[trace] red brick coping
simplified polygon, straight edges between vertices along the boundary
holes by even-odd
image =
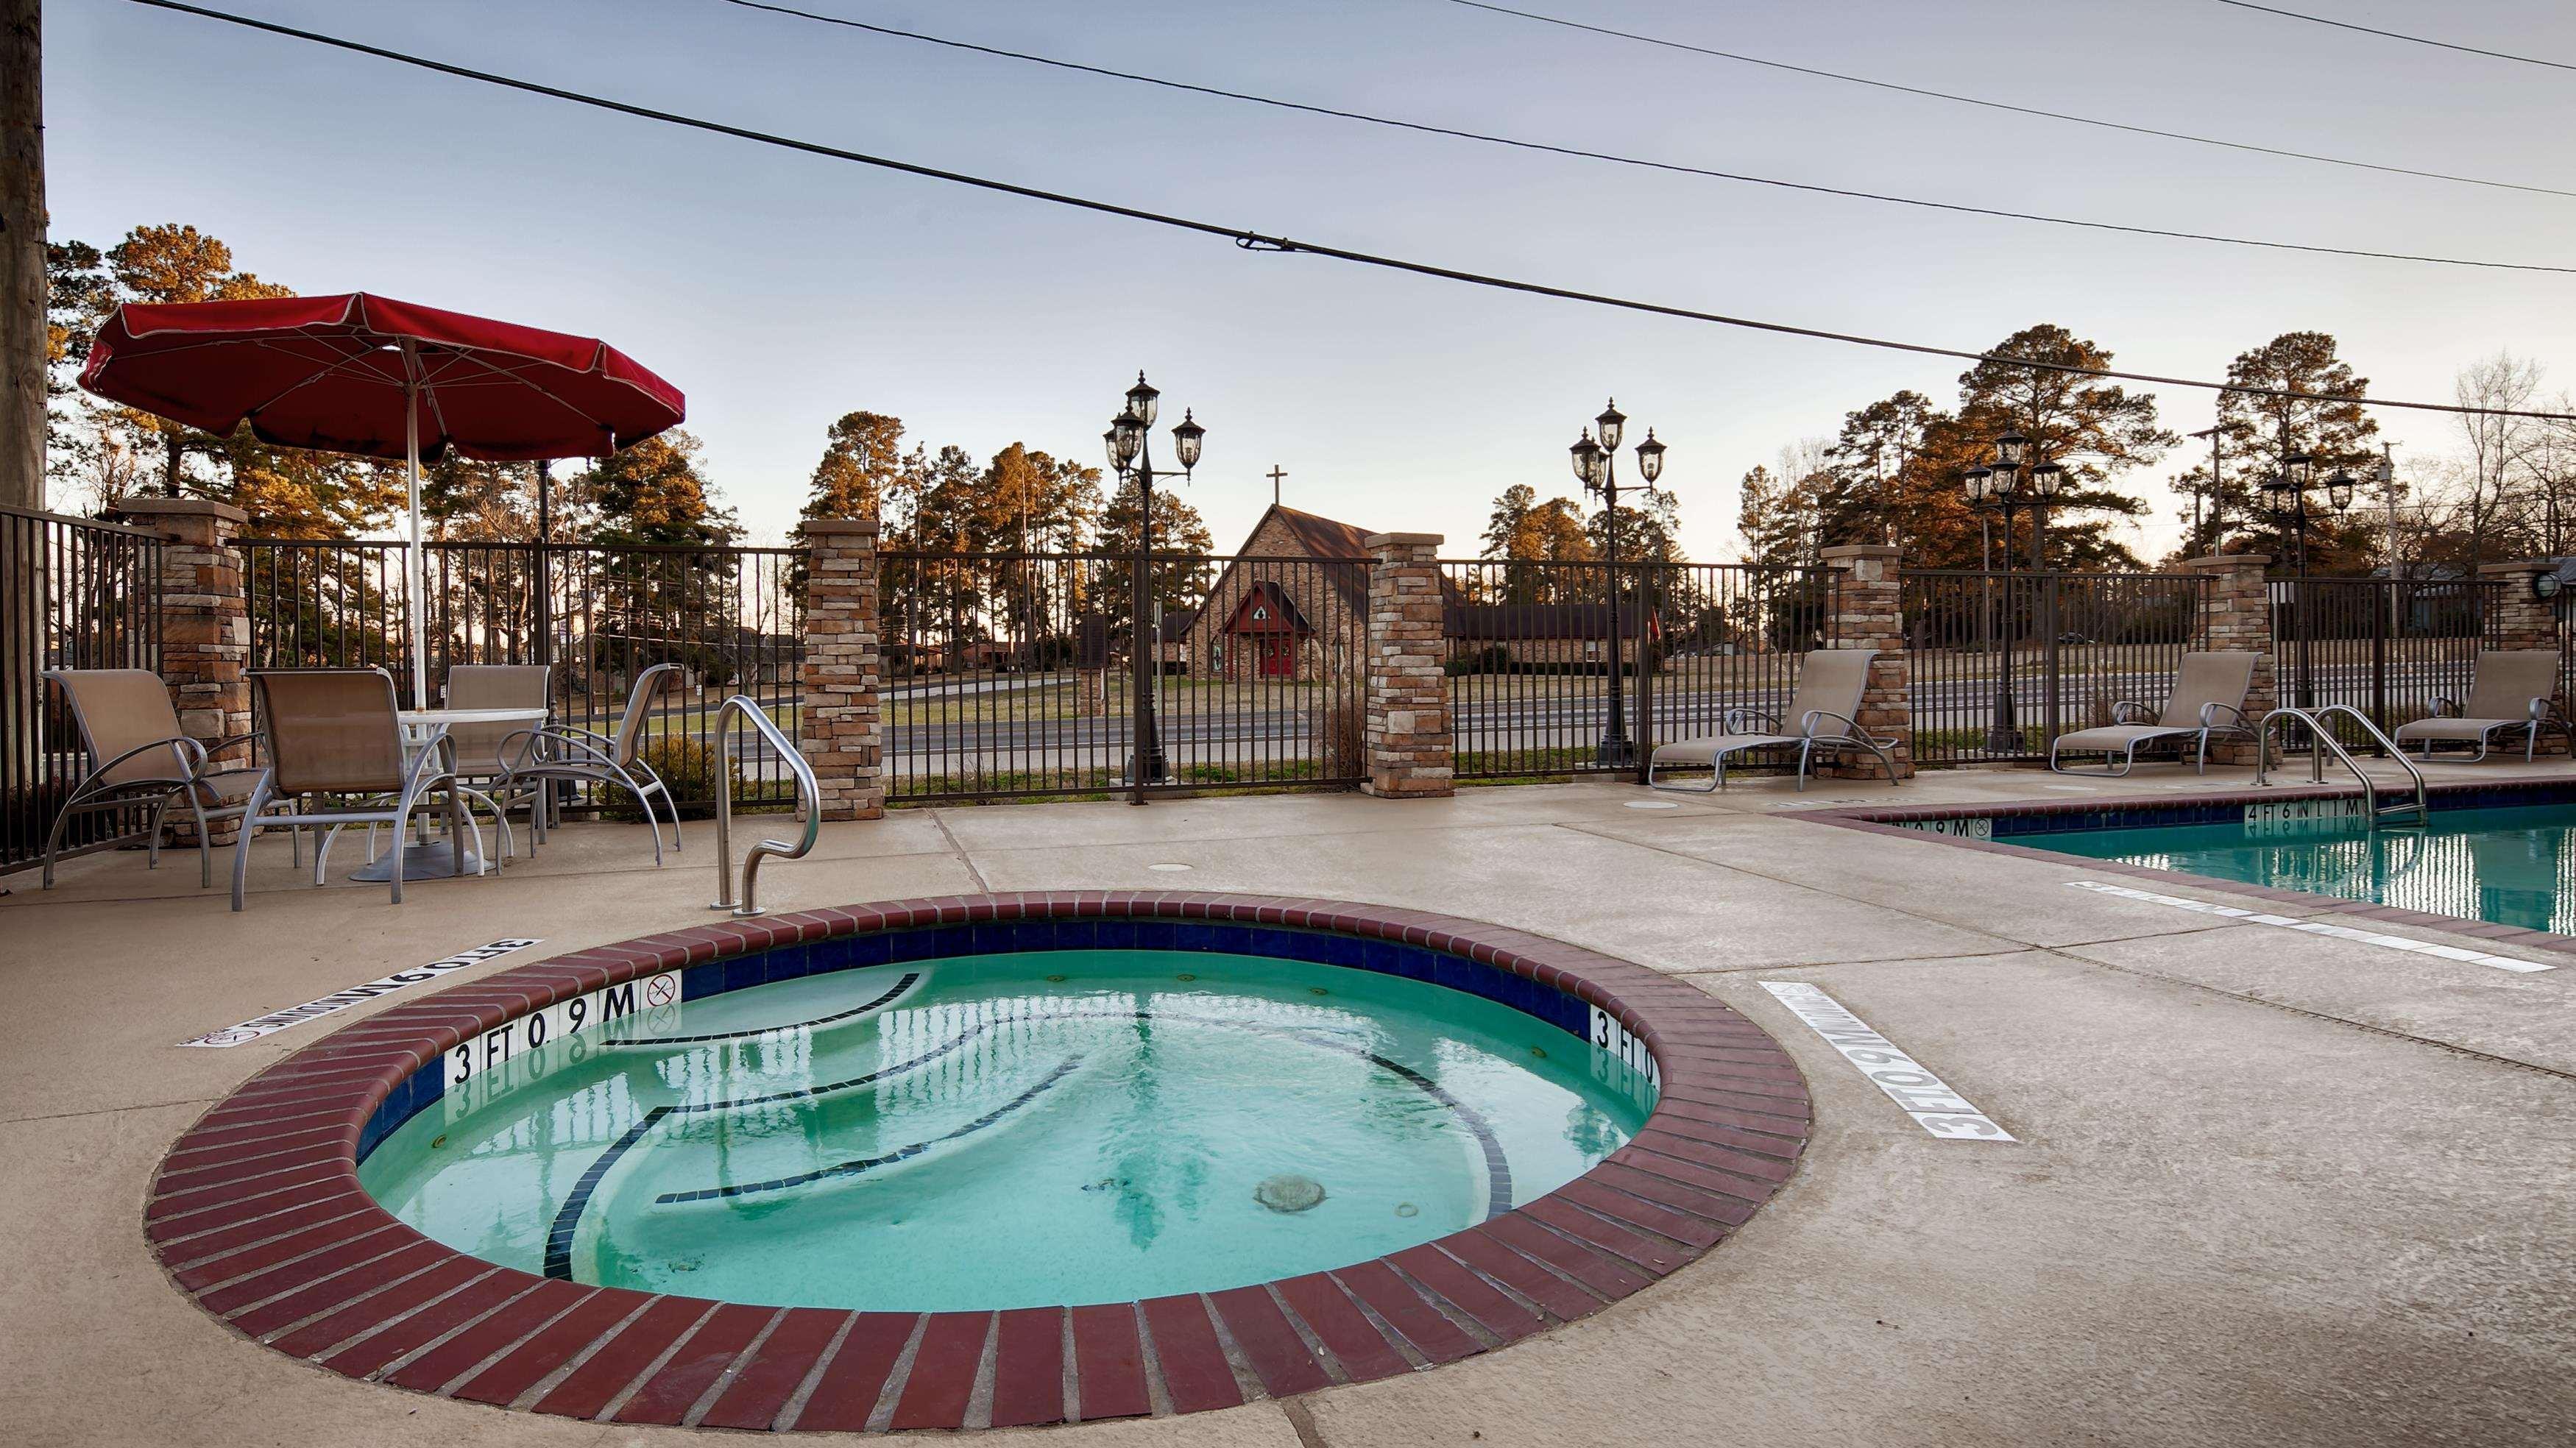
[[[1807,1141],[1809,1099],[1791,1058],[1759,1027],[1688,983],[1529,933],[1424,913],[1328,902],[1200,893],[1081,892],[920,899],[728,922],[605,946],[513,968],[376,1013],[267,1068],[202,1117],[162,1161],[146,1212],[145,1233],[174,1283],[236,1332],[333,1372],[467,1401],[598,1420],[790,1431],[1014,1426],[1205,1410],[1403,1374],[1503,1346],[1639,1291],[1716,1246],[1786,1181]],[[1086,916],[1232,921],[1395,940],[1479,961],[1597,1004],[1648,1045],[1660,1069],[1660,1100],[1633,1141],[1566,1186],[1472,1228],[1374,1260],[1252,1287],[1131,1302],[997,1311],[910,1313],[742,1305],[554,1281],[456,1252],[394,1219],[359,1186],[355,1150],[371,1111],[414,1072],[469,1037],[559,1000],[646,974],[831,936],[987,921]]]
[[[2080,868],[2088,871],[2213,890],[2311,910],[2412,926],[2576,956],[2576,938],[2512,925],[2437,914],[2302,891],[2291,890],[2008,843],[1908,828],[1906,823],[2056,813],[2086,813],[2128,809],[2171,809],[2187,805],[2239,805],[2317,798],[2361,798],[2357,787],[2301,786],[2198,795],[2164,794],[1942,806],[1852,807],[1796,812],[1787,816],[1852,829],[1941,842],[1950,846]],[[2429,783],[2427,795],[2510,792],[2519,783],[2543,790],[2555,780]]]

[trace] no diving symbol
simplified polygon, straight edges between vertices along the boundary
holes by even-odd
[[[664,1006],[672,1003],[675,995],[675,985],[669,976],[658,976],[646,982],[645,999],[648,1006]]]

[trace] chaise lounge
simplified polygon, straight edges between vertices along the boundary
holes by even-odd
[[[2557,649],[2482,651],[2477,660],[2472,688],[2465,703],[2440,696],[2430,701],[2432,715],[2400,725],[2393,736],[2401,747],[2412,741],[2421,745],[2420,758],[2435,763],[2434,746],[2445,743],[2473,745],[2476,751],[2465,758],[2454,756],[2444,762],[2472,763],[2484,760],[2497,740],[2519,732],[2523,736],[2526,763],[2533,758],[2542,729],[2556,728],[2576,746],[2576,733],[2554,707],[2560,659]]]
[[[1875,651],[1865,649],[1822,649],[1809,652],[1803,659],[1787,718],[1795,721],[1793,733],[1782,717],[1747,708],[1728,708],[1721,717],[1721,733],[1667,743],[1655,749],[1649,761],[1647,783],[1653,788],[1675,792],[1714,792],[1724,786],[1727,757],[1744,751],[1797,747],[1796,787],[1803,792],[1817,747],[1858,749],[1877,757],[1892,784],[1900,783],[1890,751],[1896,741],[1868,736],[1856,723]],[[1711,769],[1711,780],[1706,786],[1667,784],[1656,780],[1657,770],[1674,767]],[[1770,725],[1770,733],[1746,727],[1757,722]]]
[[[2063,734],[2051,743],[2049,767],[2055,773],[2124,777],[2134,767],[2140,745],[2192,740],[2196,771],[2205,774],[2210,740],[2216,736],[2254,737],[2243,707],[2260,654],[2237,652],[2185,652],[2162,710],[2150,711],[2144,704],[2123,700],[2112,705],[2113,724]],[[2104,767],[2075,769],[2060,764],[2060,754],[2069,752],[2104,755]]]

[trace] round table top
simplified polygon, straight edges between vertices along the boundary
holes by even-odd
[[[402,710],[399,714],[401,722],[407,726],[448,725],[542,721],[548,717],[549,709],[538,706],[493,708]]]

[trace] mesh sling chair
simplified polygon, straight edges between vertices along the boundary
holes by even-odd
[[[2474,754],[2447,762],[2473,763],[2483,760],[2498,737],[2522,734],[2527,763],[2533,758],[2542,729],[2553,728],[2568,736],[2576,748],[2576,735],[2553,706],[2560,660],[2558,650],[2481,651],[2477,659],[2472,689],[2465,703],[2442,697],[2431,700],[2432,716],[2402,724],[2393,735],[2398,744],[2420,743],[2422,760],[2433,762],[2436,743],[2474,744]]]
[[[527,761],[510,769],[501,780],[501,790],[513,794],[526,787],[542,791],[554,779],[620,787],[632,793],[653,831],[656,865],[662,864],[661,822],[650,801],[658,796],[670,818],[672,851],[681,850],[677,805],[663,781],[640,754],[644,726],[654,700],[678,677],[677,665],[662,662],[649,667],[636,676],[614,737],[568,724],[550,724],[539,729],[513,731],[501,743],[504,758],[524,748]]]
[[[1877,757],[1892,784],[1900,783],[1890,752],[1895,740],[1869,737],[1856,723],[1876,651],[1865,649],[1820,649],[1805,654],[1786,720],[1757,710],[1731,707],[1723,712],[1721,734],[1661,744],[1650,757],[1647,783],[1654,788],[1678,792],[1712,792],[1724,786],[1727,757],[1735,752],[1796,746],[1796,787],[1803,792],[1817,747],[1858,749]],[[1706,786],[1664,784],[1654,778],[1658,768],[1711,768],[1712,777]],[[1770,733],[1746,727],[1758,723],[1770,725]]]
[[[325,883],[329,845],[339,829],[353,823],[392,826],[391,901],[402,902],[406,841],[411,817],[436,787],[454,785],[435,739],[426,747],[407,750],[391,676],[379,669],[262,671],[251,675],[266,725],[271,763],[256,781],[234,856],[231,909],[244,909],[249,854],[254,834],[261,828],[329,828],[315,852],[314,884]],[[262,816],[261,809],[276,800],[295,800],[298,812],[287,816]]]
[[[45,848],[41,887],[51,889],[61,840],[74,814],[150,807],[147,835],[148,867],[157,868],[165,816],[173,802],[184,802],[195,822],[202,886],[211,885],[210,823],[244,815],[259,773],[255,766],[216,767],[211,757],[257,740],[257,734],[228,737],[206,745],[184,735],[164,680],[149,670],[46,670],[42,676],[62,689],[91,767],[75,785],[52,824]]]
[[[2051,742],[2049,766],[2053,772],[2123,777],[2134,767],[2140,745],[2193,739],[2197,772],[2205,773],[2209,743],[2214,736],[2254,736],[2243,707],[2260,655],[2250,652],[2188,652],[2183,655],[2162,711],[2150,711],[2141,703],[2124,700],[2112,705],[2113,724],[2063,734]],[[2059,764],[2060,752],[2104,755],[2103,768],[2075,769]]]
[[[531,854],[546,825],[542,794],[549,786],[537,781],[514,782],[515,773],[536,760],[534,732],[516,723],[468,723],[451,726],[445,737],[449,767],[459,781],[476,786],[504,817],[504,837],[507,842],[506,812],[524,802],[530,810]],[[448,669],[445,702],[450,709],[549,708],[549,670],[539,665],[459,665]]]

